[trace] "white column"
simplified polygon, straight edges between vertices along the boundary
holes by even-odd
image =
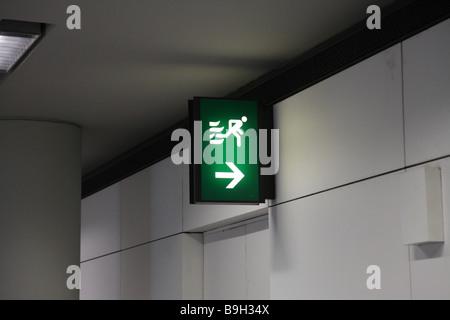
[[[79,265],[80,257],[81,165],[81,131],[79,127],[70,124],[57,122],[28,120],[0,120],[0,299],[79,299],[79,290],[69,290],[66,285],[67,277],[66,270],[69,265]]]

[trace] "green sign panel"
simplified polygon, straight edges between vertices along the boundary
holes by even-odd
[[[209,98],[195,98],[191,103],[191,130],[194,134],[194,146],[193,165],[191,165],[191,202],[219,202],[260,203],[260,166],[258,158],[258,110],[258,103],[254,101],[217,99]]]

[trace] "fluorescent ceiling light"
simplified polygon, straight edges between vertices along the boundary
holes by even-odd
[[[21,58],[27,51],[36,40],[37,40],[38,36],[28,37],[30,38],[23,37],[9,36],[1,35],[0,33],[0,72],[8,72]]]
[[[8,20],[0,20],[0,73],[8,73],[13,68],[28,54],[34,43],[41,37],[41,23],[36,23]]]

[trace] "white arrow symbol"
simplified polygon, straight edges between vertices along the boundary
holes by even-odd
[[[235,165],[234,163],[230,162],[226,162],[227,166],[233,171],[231,172],[216,172],[215,175],[216,178],[229,178],[233,179],[226,188],[229,189],[233,189],[245,176]]]

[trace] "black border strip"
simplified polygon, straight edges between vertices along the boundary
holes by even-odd
[[[195,203],[200,202],[201,198],[201,165],[195,163],[195,128],[194,123],[201,120],[200,111],[200,102],[199,98],[195,98],[189,101],[189,130],[191,137],[191,163],[189,166],[189,188],[190,202],[191,204]]]
[[[368,30],[364,20],[335,37],[287,63],[278,69],[267,74],[225,97],[231,99],[257,100],[266,105],[272,105],[281,101],[388,48],[405,40],[445,20],[450,18],[450,0],[425,0],[407,1],[399,0],[386,8],[382,9],[382,21],[381,30]],[[177,128],[183,128],[188,129],[188,120],[186,119],[142,144],[134,148],[83,177],[82,188],[82,197],[84,198],[101,190],[169,156],[175,143],[171,141],[172,131]]]
[[[259,118],[258,121],[259,129],[267,130],[267,155],[274,157],[272,149],[272,129],[274,129],[273,105],[264,105],[259,102],[259,107],[258,114]],[[275,182],[275,175],[263,175],[260,173],[260,203],[264,203],[266,199],[276,199]],[[270,167],[274,163],[266,164],[262,164],[259,158],[260,166],[260,172],[262,168]],[[258,131],[258,151],[260,153],[261,143]]]

